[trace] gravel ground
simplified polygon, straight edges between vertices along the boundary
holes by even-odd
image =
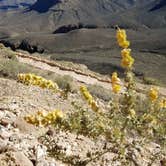
[[[60,162],[61,158],[57,159],[53,154],[58,151],[60,153],[64,156],[66,160],[70,161],[70,159],[75,158],[81,161],[85,161],[89,152],[93,153],[104,149],[106,143],[103,137],[99,138],[95,141],[92,139],[79,135],[80,136],[70,133],[66,132],[58,131],[53,128],[36,127],[26,123],[22,117],[28,114],[32,114],[39,110],[47,110],[60,109],[65,112],[66,111],[74,111],[70,103],[74,100],[81,101],[79,94],[70,94],[68,100],[63,100],[59,95],[49,91],[50,90],[44,90],[37,87],[23,85],[15,81],[1,78],[0,81],[0,166],[61,166],[74,165],[79,166],[79,164],[65,164],[65,162]],[[145,148],[138,145],[137,149],[131,149],[131,155],[133,155],[134,160],[133,165],[146,166],[151,162],[151,158],[153,154],[157,154],[160,150],[160,146],[154,143],[149,143]],[[116,152],[109,152],[105,153],[95,160],[83,165],[92,166],[118,166],[123,165],[117,160],[113,160],[117,156]],[[155,160],[155,162],[151,165],[156,166],[160,166],[161,164],[159,160]],[[111,147],[112,146],[109,142],[107,146]],[[51,151],[52,156],[49,155]],[[40,137],[44,135],[46,137]],[[51,131],[51,133],[47,131]]]

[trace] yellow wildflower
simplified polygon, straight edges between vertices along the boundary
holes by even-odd
[[[119,42],[119,46],[123,48],[128,48],[130,46],[130,42],[126,40],[127,41]]]
[[[116,36],[119,46],[123,48],[128,48],[130,44],[130,43],[131,42],[127,41],[127,38],[126,31],[123,29],[118,28]]]
[[[121,52],[122,58],[121,62],[121,66],[127,69],[131,69],[133,65],[134,61],[134,59],[131,55],[131,49],[128,48],[130,44],[130,43],[127,39],[126,31],[122,29],[118,28],[116,35],[116,36],[119,46],[123,48],[123,50]]]
[[[90,105],[93,99],[92,95],[91,95],[85,86],[81,86],[80,89],[81,92],[85,99],[86,100],[87,100]]]
[[[58,89],[58,87],[50,80],[49,79],[46,83],[48,89]]]
[[[120,78],[119,80],[117,72],[113,72],[112,75],[111,80],[112,84],[114,84],[117,83],[115,84],[120,83]]]
[[[91,107],[94,112],[97,112],[99,109],[99,107],[95,101],[93,100],[91,104]]]
[[[166,98],[162,99],[161,100],[159,103],[159,107],[163,109],[164,108],[166,108]]]
[[[158,89],[154,87],[150,89],[149,93],[149,97],[152,102],[155,102],[157,100],[158,96]]]
[[[112,87],[112,91],[115,93],[119,93],[121,90],[121,86],[118,84],[113,84]]]
[[[56,113],[57,118],[62,119],[64,116],[63,112],[59,110],[56,110],[55,115]]]
[[[132,69],[131,68],[134,62],[134,58],[133,58],[130,56],[126,56],[124,57],[123,57],[121,62],[121,66],[128,69]]]
[[[89,92],[87,88],[85,86],[81,86],[80,89],[81,92],[85,99],[86,100],[93,111],[96,112],[99,110],[99,107],[95,101],[92,96]]]
[[[126,33],[127,32],[123,29],[118,28],[116,35],[117,40],[120,41],[126,40],[127,36]]]
[[[114,93],[118,93],[121,89],[120,82],[120,78],[119,80],[118,75],[115,71],[112,75],[111,79],[112,85],[112,90]]]
[[[47,113],[43,111],[38,111],[36,115],[29,115],[25,117],[24,118],[26,122],[37,126],[46,126],[50,124],[53,124],[64,117],[63,112],[59,110],[53,110],[55,111],[51,111]]]
[[[123,49],[121,52],[122,57],[132,56],[130,55],[131,53],[131,49]]]
[[[40,87],[43,88],[51,89],[55,91],[55,92],[59,91],[58,85],[52,81],[51,80],[47,80],[44,78],[40,76],[36,76],[35,74],[28,73],[26,74],[18,74],[18,80],[23,83],[27,85],[35,85]]]

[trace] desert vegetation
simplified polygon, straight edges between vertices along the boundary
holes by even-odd
[[[137,165],[131,149],[136,148],[138,144],[143,147],[150,142],[155,142],[161,146],[161,151],[153,156],[150,164],[151,165],[157,160],[162,158],[165,154],[166,150],[166,124],[165,120],[166,114],[166,99],[160,95],[157,87],[153,86],[150,87],[146,94],[138,94],[135,78],[133,71],[133,66],[136,62],[131,54],[130,42],[127,38],[126,31],[117,27],[116,38],[120,48],[121,48],[121,65],[124,69],[125,73],[124,81],[121,81],[116,71],[112,73],[111,81],[112,87],[112,93],[110,101],[106,100],[104,106],[99,102],[96,95],[93,96],[89,91],[86,85],[80,86],[80,90],[77,92],[82,99],[82,103],[77,102],[74,98],[71,104],[74,110],[71,112],[68,111],[64,112],[55,108],[55,110],[49,112],[45,110],[37,110],[36,114],[31,114],[24,117],[25,121],[36,126],[44,127],[51,126],[58,131],[63,131],[76,134],[77,136],[82,135],[95,141],[100,138],[104,139],[105,145],[102,149],[98,150],[94,153],[87,153],[87,157],[82,160],[77,156],[66,156],[63,152],[60,147],[57,147],[55,142],[47,135],[43,135],[42,138],[44,143],[47,147],[50,155],[68,164],[77,166],[86,165],[90,162],[99,159],[104,154],[108,152],[115,152],[117,155],[112,159],[118,161],[123,165],[130,165],[134,164]],[[60,96],[66,96],[62,99],[68,100],[68,93],[71,93],[71,88],[67,82],[64,89],[59,88],[58,83],[52,81],[36,75],[32,73],[18,74],[18,81],[29,86],[37,86],[51,90],[55,93],[60,93]],[[165,165],[165,161],[163,161]]]

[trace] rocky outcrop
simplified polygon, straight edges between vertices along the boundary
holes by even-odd
[[[7,40],[0,40],[0,43],[3,43],[5,47],[9,47],[13,50],[16,51],[14,50],[21,49],[27,51],[30,53],[36,53],[34,52],[43,53],[44,51],[44,49],[39,45],[35,45],[31,44],[26,40],[22,40],[21,42],[17,41],[19,42],[14,42]]]
[[[21,49],[27,51],[31,53],[38,52],[39,53],[43,53],[44,51],[44,49],[39,46],[33,45],[31,45],[28,41],[24,40],[23,39],[18,48],[19,49]]]
[[[85,28],[86,29],[96,29],[97,27],[97,25],[95,25],[91,24],[93,25],[88,24],[90,25],[85,25],[81,23],[77,24],[79,25],[67,25],[61,26],[58,28],[53,32],[54,34],[61,33],[67,33],[74,30],[79,29]]]

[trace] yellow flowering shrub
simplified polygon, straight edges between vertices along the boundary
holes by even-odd
[[[121,51],[121,65],[125,70],[125,75],[123,91],[120,95],[113,95],[111,100],[105,108],[108,110],[101,111],[97,103],[91,94],[88,90],[84,85],[80,87],[80,92],[83,97],[91,108],[91,110],[84,108],[84,105],[80,105],[73,101],[72,104],[74,110],[64,116],[63,111],[55,110],[47,113],[47,112],[40,111],[35,115],[29,115],[24,118],[27,122],[33,124],[37,126],[43,126],[54,125],[55,128],[57,125],[60,130],[68,131],[72,132],[93,138],[97,138],[100,136],[105,139],[106,143],[105,147],[98,152],[90,155],[89,161],[95,160],[97,158],[108,152],[116,149],[117,157],[116,159],[122,161],[122,165],[132,165],[134,160],[129,152],[131,147],[133,147],[137,145],[142,146],[147,141],[151,141],[166,145],[166,124],[165,120],[166,114],[165,107],[166,109],[166,99],[160,97],[158,89],[154,87],[151,88],[145,98],[136,93],[136,88],[134,74],[132,70],[133,69],[134,59],[131,55],[131,49],[127,47],[129,47],[130,43],[127,39],[126,31],[122,29],[118,28],[116,35],[119,46],[123,48]],[[51,81],[46,80],[41,77],[30,74],[19,74],[18,78],[20,82],[30,85],[37,85],[43,88],[58,89],[58,87]],[[116,94],[120,92],[122,88],[121,82],[118,76],[117,72],[113,72],[111,79],[112,91]],[[65,98],[70,90],[69,86],[66,90],[66,94],[62,94]],[[133,141],[128,141],[129,136],[134,136]],[[112,144],[111,148],[107,146],[107,142]],[[135,136],[139,138],[140,142],[135,140]]]
[[[126,116],[126,120],[124,120],[123,128],[124,129],[120,131],[125,131],[127,127],[128,128],[132,127],[141,134],[145,137],[149,138],[153,136],[154,136],[155,132],[158,133],[158,136],[163,138],[163,133],[165,133],[166,132],[164,128],[163,127],[164,124],[159,124],[159,120],[160,121],[164,119],[165,112],[164,112],[160,110],[164,109],[166,104],[165,99],[160,99],[158,89],[154,87],[151,88],[148,93],[147,98],[143,103],[138,103],[140,102],[137,98],[138,96],[136,92],[136,88],[135,84],[134,75],[132,71],[133,66],[134,62],[134,58],[131,55],[131,50],[129,47],[128,49],[129,45],[124,43],[128,43],[126,32],[125,30],[118,28],[117,31],[116,36],[119,46],[123,48],[121,51],[121,65],[125,70],[126,77],[125,78],[125,82],[124,84],[126,88],[126,90],[121,97],[121,104],[118,100],[119,104],[118,102],[119,107],[114,107],[117,108],[115,109],[120,108],[121,113],[125,116]],[[112,75],[112,83],[116,83],[117,79],[117,75],[116,73]]]
[[[127,39],[126,31],[123,29],[118,28],[116,36],[119,46],[123,48],[128,48],[130,45],[130,43]]]
[[[164,98],[160,100],[159,103],[159,107],[162,109],[166,109],[166,98]]]
[[[117,30],[117,34],[116,35],[117,41],[120,47],[124,48],[123,49],[121,52],[122,57],[121,64],[122,67],[127,69],[131,69],[133,65],[134,61],[134,59],[131,55],[131,49],[128,49],[128,48],[130,44],[130,43],[127,39],[126,31],[123,29],[118,28]]]
[[[50,89],[55,91],[59,91],[59,89],[58,85],[54,82],[50,80],[46,80],[46,79],[40,76],[38,76],[32,73],[27,73],[25,74],[21,73],[19,74],[18,75],[18,81],[24,84],[29,85],[33,85],[38,86],[44,89],[45,88]]]
[[[99,111],[99,107],[96,101],[95,101],[90,93],[86,87],[87,86],[81,86],[80,89],[80,91],[84,98],[88,103],[92,110],[96,112]]]
[[[120,78],[119,80],[117,72],[113,72],[112,75],[111,80],[112,84],[119,84],[120,82]]]
[[[28,123],[38,126],[47,126],[53,124],[55,124],[57,120],[59,120],[63,119],[64,115],[62,111],[58,110],[54,110],[47,113],[46,111],[38,111],[36,115],[28,115],[24,117],[25,121]]]
[[[121,51],[121,56],[124,57],[131,56],[131,49],[127,48],[129,49],[126,48]]]
[[[125,68],[129,68],[129,69],[133,66],[134,60],[135,59],[130,56],[126,56],[124,57],[123,57],[121,62],[121,66]]]
[[[158,98],[158,89],[154,87],[152,87],[149,92],[149,94],[148,94],[151,101],[151,102],[155,102]]]
[[[116,93],[120,92],[121,89],[120,80],[118,77],[118,75],[115,71],[112,75],[111,79],[112,85],[112,90],[115,94]]]

